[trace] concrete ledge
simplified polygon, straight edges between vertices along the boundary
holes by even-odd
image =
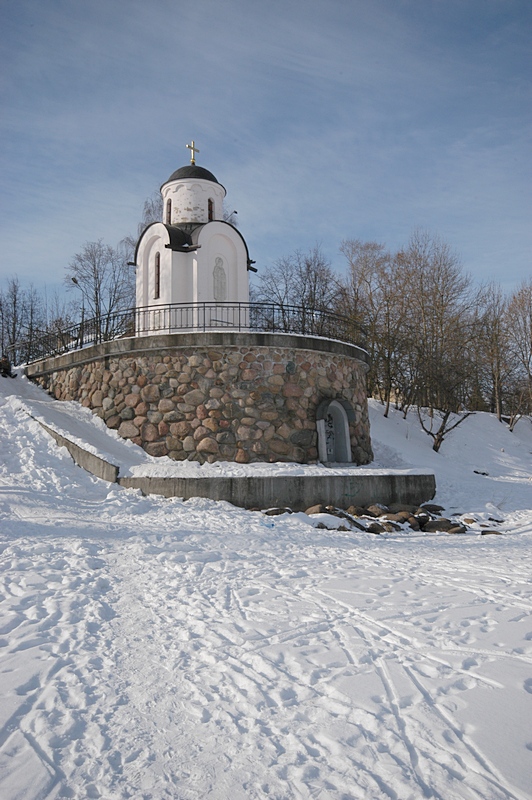
[[[173,478],[165,477],[124,477],[117,480],[122,487],[140,489],[143,493],[188,499],[194,497],[205,497],[214,500],[224,500],[243,508],[263,508],[288,506],[295,511],[302,511],[315,504],[333,505],[345,509],[352,505],[365,505],[378,502],[387,505],[391,503],[420,504],[433,499],[436,489],[435,476],[431,474],[399,474],[379,475],[328,475],[288,476]]]
[[[187,499],[198,497],[226,501],[243,508],[264,508],[288,506],[295,511],[302,511],[315,504],[331,505],[345,509],[352,505],[364,506],[373,503],[399,503],[419,505],[432,499],[436,490],[435,476],[431,474],[322,475],[235,477],[119,477],[119,467],[87,451],[40,421],[35,420],[59,445],[66,448],[76,464],[97,477],[125,488],[139,489],[146,495],[152,494]]]
[[[112,483],[118,482],[117,481],[119,471],[118,467],[91,453],[81,447],[50,428],[39,420],[35,420],[56,442],[60,446],[64,446],[68,451],[76,464],[95,476]]]
[[[60,369],[66,369],[89,362],[139,353],[160,352],[177,348],[220,347],[251,347],[292,348],[330,353],[355,358],[367,366],[369,359],[368,353],[360,346],[326,338],[283,333],[215,331],[151,335],[140,337],[131,337],[112,340],[56,356],[46,358],[24,366],[25,374],[33,379]]]

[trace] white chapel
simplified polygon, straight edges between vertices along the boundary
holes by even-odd
[[[180,304],[172,310],[173,325],[170,321],[168,327],[188,327],[187,319],[193,328],[197,323],[198,305],[202,307],[203,314],[207,313],[209,326],[214,316],[220,316],[220,321],[229,323],[227,306],[249,303],[249,289],[248,270],[253,269],[245,240],[237,229],[223,218],[223,201],[227,191],[209,170],[195,164],[195,156],[198,151],[193,142],[187,146],[191,151],[191,163],[176,170],[161,187],[163,203],[163,219],[148,226],[138,241],[135,255],[136,275],[136,305],[138,310],[145,309],[143,329],[147,332],[152,328],[161,329],[160,313],[169,314],[168,305]],[[156,322],[149,321],[159,308],[159,314]],[[176,315],[180,310],[186,315],[178,319]],[[190,314],[195,312],[195,324]]]

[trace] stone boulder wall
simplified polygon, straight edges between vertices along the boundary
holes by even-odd
[[[82,361],[80,352],[76,363],[63,363],[60,368],[29,372],[30,376],[59,400],[75,400],[89,408],[122,436],[141,446],[152,456],[168,456],[174,460],[257,462],[312,462],[317,460],[316,408],[326,398],[348,400],[354,409],[354,420],[349,424],[354,463],[365,464],[372,460],[365,382],[366,364],[361,360],[344,354],[297,347],[228,345],[218,346],[202,345],[200,335],[196,346],[170,347],[113,353]]]

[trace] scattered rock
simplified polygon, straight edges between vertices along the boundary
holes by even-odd
[[[354,517],[366,516],[366,509],[363,509],[365,508],[358,506],[352,505],[347,508],[347,513]]]
[[[350,527],[343,525],[333,529],[345,532],[355,529],[376,534],[398,531],[405,531],[405,522],[414,531],[421,531],[429,533],[444,532],[455,535],[468,533],[468,525],[478,524],[478,520],[471,516],[465,516],[460,519],[435,516],[445,509],[440,505],[427,503],[420,506],[396,503],[389,506],[378,503],[374,503],[365,508],[360,506],[351,505],[346,511],[330,505],[317,504],[305,510],[308,515],[319,514],[328,514],[346,520]],[[487,534],[501,535],[501,531],[489,528],[481,523],[482,535]],[[290,512],[290,509],[274,509],[264,512],[269,514]],[[330,526],[320,523],[315,527],[331,530]],[[503,521],[490,517],[490,521],[499,523]],[[368,521],[367,525],[361,524],[365,517]]]
[[[268,516],[275,516],[280,515],[285,513],[289,513],[289,514],[293,513],[291,508],[286,507],[271,508],[264,510],[263,513]]]
[[[336,507],[330,506],[326,506],[326,512],[330,514],[346,520],[350,523],[350,525],[355,527],[356,529],[365,531],[367,529],[354,519],[352,515],[345,511]]]
[[[381,519],[384,519],[393,522],[403,523],[405,520],[401,514],[399,513],[386,513],[382,515],[381,514]]]
[[[439,505],[435,504],[425,503],[420,508],[424,511],[428,512],[431,514],[439,514],[446,509],[444,509],[444,508]]]
[[[331,505],[327,505],[326,507],[325,505],[326,513],[343,518],[346,516],[346,512],[341,509]]]
[[[492,529],[484,529],[481,531],[481,535],[502,535],[502,532],[498,530]]]
[[[427,512],[422,509],[418,509],[415,513],[415,518],[422,529],[426,523],[432,519],[431,515]]]
[[[378,519],[385,520],[392,524],[392,530],[400,530],[402,525],[406,523],[409,524],[410,528],[414,530],[420,530],[421,526],[419,521],[409,511],[403,510],[396,513],[385,513]],[[426,521],[432,518],[428,515],[427,515]],[[392,523],[398,523],[395,525]]]
[[[467,532],[467,528],[463,525],[455,525],[455,526],[451,528],[446,532],[449,534],[462,534]]]
[[[473,470],[474,473],[483,476],[489,476],[489,473],[485,471],[479,470]]]
[[[378,534],[385,532],[386,530],[385,526],[377,522],[371,522],[366,529],[366,531],[371,533]]]
[[[366,510],[366,513],[373,517],[377,518],[388,512],[389,512],[389,508],[386,506],[379,503],[368,506]]]
[[[412,516],[412,512],[404,510],[397,512],[397,516],[404,521],[408,521]]]
[[[324,505],[320,504],[316,504],[316,505],[310,507],[304,512],[308,515],[310,515],[322,513],[328,513],[327,509]]]
[[[413,514],[418,510],[418,506],[414,505],[403,504],[397,503],[391,503],[388,507],[390,512],[395,513],[407,512],[409,514]]]
[[[456,527],[457,524],[446,518],[441,517],[436,519],[430,520],[423,526],[423,532],[448,532],[451,528]]]
[[[385,532],[392,532],[401,530],[400,526],[392,522],[384,522],[386,523],[382,523],[382,524],[384,528]]]

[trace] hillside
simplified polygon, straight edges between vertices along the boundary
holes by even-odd
[[[384,419],[378,403],[371,406],[375,469],[429,468],[437,474],[437,501],[449,511],[476,519],[466,535],[422,534],[404,529],[381,535],[315,529],[316,520],[299,513],[273,518],[205,500],[163,500],[107,484],[80,470],[29,415],[28,411],[79,433],[91,429],[96,452],[119,451],[131,470],[176,468],[152,462],[118,440],[80,407],[56,404],[25,380],[0,379],[0,525],[1,563],[0,584],[0,796],[6,800],[72,798],[179,800],[319,797],[331,800],[417,798],[494,800],[531,798],[532,719],[532,425],[523,419],[512,434],[491,415],[476,414],[452,433],[437,455],[413,416]],[[481,525],[494,518],[501,536],[481,536]]]

